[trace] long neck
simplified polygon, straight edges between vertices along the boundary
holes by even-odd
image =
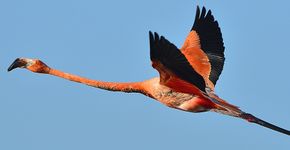
[[[82,77],[75,75],[74,75],[50,68],[50,69],[48,72],[48,74],[52,75],[69,80],[80,83],[88,85],[94,87],[106,90],[113,91],[132,92],[144,93],[144,88],[143,90],[142,82],[134,82],[122,83],[110,82],[106,82],[95,80],[93,80]]]

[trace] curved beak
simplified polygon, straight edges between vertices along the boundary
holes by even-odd
[[[18,58],[9,66],[8,71],[8,72],[16,68],[21,68],[25,67],[27,63],[21,59],[19,58]]]

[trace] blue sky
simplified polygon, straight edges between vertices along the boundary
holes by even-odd
[[[24,1],[16,0],[0,1],[0,42],[0,121],[0,149],[7,150],[59,150],[68,149],[72,150],[85,149],[137,149],[141,150],[156,149],[234,149],[238,150],[249,149],[286,149],[290,147],[289,137],[262,127],[234,118],[209,112],[196,114],[184,112],[168,108],[153,100],[142,95],[110,92],[93,88],[47,75],[34,74],[25,70],[17,70],[7,74],[7,68],[14,59],[18,57],[39,58],[54,68],[95,79],[109,81],[137,81],[147,79],[159,75],[151,66],[149,55],[148,30],[156,31],[180,47],[194,20],[196,5],[204,6],[212,10],[215,17],[219,22],[222,31],[226,49],[225,53],[226,59],[224,70],[217,84],[216,91],[219,96],[238,106],[242,109],[279,126],[290,129],[290,100],[288,95],[290,87],[289,51],[290,19],[290,2],[284,0],[270,1],[230,1],[226,0],[212,1],[201,1],[185,0],[181,1],[155,0],[138,1],[130,0],[111,0],[101,1],[85,0],[81,1],[71,0],[58,1],[54,0],[47,1],[29,0]]]

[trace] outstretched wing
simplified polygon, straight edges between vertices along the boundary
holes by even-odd
[[[216,83],[223,69],[224,61],[225,60],[224,55],[224,46],[221,32],[218,23],[214,18],[210,10],[207,12],[203,6],[201,13],[198,6],[197,9],[194,24],[181,49],[183,54],[185,55],[189,62],[199,74],[203,76],[209,86],[213,89],[213,87]],[[207,82],[208,79],[211,82]]]
[[[187,60],[186,58],[177,47],[162,36],[160,38],[159,35],[155,32],[156,33],[149,32],[150,48],[150,57],[152,62],[152,66],[156,69],[157,69],[160,75],[160,83],[164,85],[168,86],[174,89],[182,89],[182,87],[175,87],[178,86],[195,87],[199,89],[200,91],[204,91],[205,93],[205,82],[202,76],[197,73]],[[199,91],[196,88],[195,91]]]

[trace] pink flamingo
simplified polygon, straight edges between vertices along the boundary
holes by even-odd
[[[218,23],[213,16],[211,10],[207,11],[203,6],[201,12],[199,6],[197,8],[195,20],[190,32],[185,40],[184,45],[179,49],[165,38],[155,33],[149,32],[150,48],[150,57],[152,62],[152,66],[158,71],[160,76],[145,81],[139,82],[122,83],[108,82],[93,80],[63,72],[49,67],[44,63],[37,59],[19,58],[14,61],[8,69],[10,71],[16,68],[25,68],[33,72],[47,74],[88,85],[94,87],[112,91],[133,92],[141,93],[158,101],[169,107],[190,112],[199,112],[212,111],[244,119],[248,121],[277,131],[290,136],[290,131],[279,127],[264,121],[248,113],[244,112],[235,106],[218,97],[214,92],[215,85],[222,71],[224,63],[224,46],[221,32]]]

